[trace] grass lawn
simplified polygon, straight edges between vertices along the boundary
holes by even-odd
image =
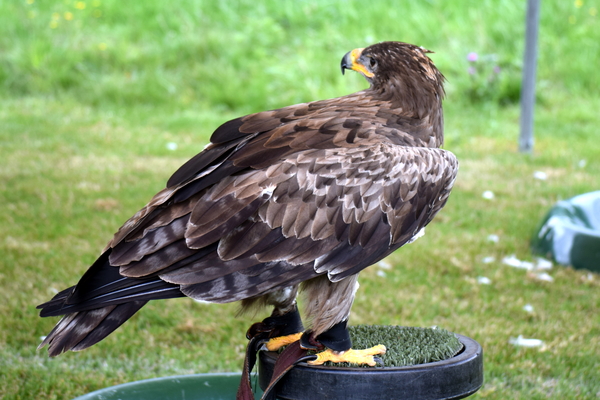
[[[351,319],[352,324],[436,325],[474,338],[485,348],[485,384],[473,399],[592,399],[600,397],[600,275],[554,265],[549,282],[500,262],[509,255],[532,262],[529,241],[542,217],[556,201],[600,188],[600,75],[596,69],[600,58],[599,1],[542,1],[534,154],[518,153],[520,63],[523,46],[525,1],[380,1],[367,3],[356,1],[182,1],[171,5],[157,0],[126,3],[107,0],[61,1],[20,0],[0,3],[0,320],[0,397],[4,399],[68,399],[103,387],[146,378],[181,374],[241,370],[247,326],[267,315],[236,316],[237,305],[203,305],[187,299],[152,302],[111,336],[88,350],[51,359],[35,347],[58,319],[39,319],[35,306],[78,280],[121,224],[159,191],[176,168],[203,148],[215,127],[232,117],[294,103],[340,96],[366,87],[359,74],[339,74],[339,60],[349,50],[383,40],[400,40],[420,44],[437,52],[431,56],[447,78],[446,148],[457,154],[461,164],[459,178],[447,205],[421,239],[363,272]],[[544,340],[541,347],[527,348],[508,343],[517,336]],[[534,179],[535,171],[546,172],[547,180]],[[470,51],[479,54],[476,62],[466,61]],[[487,189],[495,194],[490,201],[481,196]]]

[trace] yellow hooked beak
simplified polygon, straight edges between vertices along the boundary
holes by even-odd
[[[350,69],[362,73],[365,77],[370,78],[374,78],[374,73],[368,70],[365,66],[360,59],[362,54],[363,48],[358,48],[346,53],[341,62],[341,68],[343,75],[346,69]]]

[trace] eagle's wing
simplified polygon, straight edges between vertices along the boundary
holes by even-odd
[[[226,123],[215,132],[207,149],[191,160],[172,176],[169,186],[121,228],[111,243],[110,265],[120,267],[121,276],[136,278],[158,276],[162,280],[179,286],[185,295],[206,301],[229,302],[263,294],[283,286],[295,284],[325,273],[333,282],[356,273],[384,257],[408,241],[429,222],[446,201],[456,174],[457,162],[452,154],[440,149],[397,145],[398,130],[387,127],[372,115],[370,121],[365,118],[368,109],[361,110],[361,124],[349,110],[329,109],[321,101],[315,105],[307,104],[254,115]]]

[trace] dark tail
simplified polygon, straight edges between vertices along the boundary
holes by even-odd
[[[41,343],[38,349],[48,345],[48,352],[51,358],[69,350],[78,351],[90,347],[103,339],[111,333],[127,320],[144,305],[148,302],[146,301],[137,301],[118,305],[114,305],[87,311],[82,311],[69,314],[63,317]]]
[[[43,341],[38,348],[49,345],[49,356],[55,356],[70,350],[76,351],[84,349],[93,345],[106,337],[131,317],[150,300],[183,297],[178,285],[170,284],[156,277],[140,278],[127,278],[119,274],[119,268],[110,265],[108,261],[109,249],[89,268],[77,285],[64,290],[55,295],[53,299],[36,307],[42,310],[39,315],[43,317],[65,315]]]

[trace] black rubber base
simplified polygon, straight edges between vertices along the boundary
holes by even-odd
[[[281,399],[298,400],[328,399],[333,400],[387,399],[435,400],[464,398],[476,392],[483,383],[483,354],[481,346],[474,340],[461,335],[457,335],[464,347],[460,353],[447,360],[405,367],[359,368],[348,368],[313,366],[301,362],[287,374],[278,385],[277,397]],[[277,356],[276,352],[259,352],[259,385],[263,390],[268,386]]]

